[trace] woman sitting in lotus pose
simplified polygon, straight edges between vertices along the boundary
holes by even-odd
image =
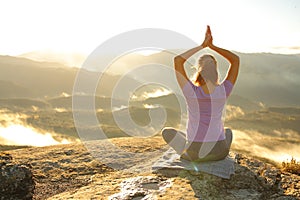
[[[239,57],[230,51],[220,48],[214,45],[210,28],[208,25],[204,41],[200,46],[193,48],[179,55],[174,58],[174,66],[175,68],[177,81],[184,94],[187,103],[188,113],[188,118],[187,135],[181,132],[172,128],[163,128],[162,135],[164,139],[177,153],[181,155],[181,158],[193,161],[212,161],[224,159],[228,155],[232,140],[232,133],[230,129],[224,129],[222,118],[223,109],[227,100],[237,79],[239,68]],[[228,60],[230,64],[225,80],[220,84],[218,80],[219,78],[216,59],[211,55],[207,54],[200,57],[198,63],[198,71],[196,75],[196,80],[192,82],[188,78],[184,68],[184,63],[195,53],[206,47],[210,48]]]

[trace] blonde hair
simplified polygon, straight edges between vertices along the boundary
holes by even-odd
[[[204,54],[206,55],[201,56],[198,61],[198,70],[195,75],[194,82],[197,84],[201,85],[205,85],[208,80],[212,82],[213,84],[218,85],[219,83],[219,76],[217,68],[217,62],[213,55],[208,54]]]

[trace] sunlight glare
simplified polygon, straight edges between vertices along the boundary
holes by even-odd
[[[159,50],[153,50],[147,49],[149,50],[141,50],[136,52],[136,53],[141,55],[148,56],[158,53],[162,52]]]
[[[0,141],[6,145],[18,145],[39,146],[44,146],[62,144],[66,144],[70,143],[69,141],[65,139],[61,141],[58,141],[54,139],[51,133],[41,133],[37,132],[34,128],[28,127],[19,124],[15,124],[7,127],[0,127]]]

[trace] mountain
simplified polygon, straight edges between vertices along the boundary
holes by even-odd
[[[10,98],[14,98],[22,96],[23,97],[31,97],[33,94],[31,90],[22,86],[17,84],[10,81],[6,81],[0,80],[0,94],[1,94],[0,98],[2,97]]]
[[[300,85],[300,55],[287,55],[264,53],[242,53],[236,52],[239,56],[241,61],[239,77],[233,91],[233,94],[243,97],[252,101],[259,102],[272,106],[300,106],[300,93],[298,92]],[[138,55],[131,55],[127,58],[121,58],[110,67],[116,69],[122,64],[123,67],[129,67],[131,70],[131,75],[141,82],[154,82],[174,91],[178,91],[179,89],[176,82],[173,69],[173,58],[176,53],[185,51],[183,50],[168,50],[148,56]],[[218,61],[221,81],[224,78],[229,65],[227,61],[219,55],[212,51],[208,50],[204,50],[204,53],[209,53],[214,55]],[[185,67],[188,75],[192,76],[195,71],[192,67],[197,63],[198,56],[202,55],[203,53],[201,53],[189,59],[189,63]],[[130,56],[135,59],[129,60]]]
[[[300,85],[300,56],[296,55],[283,55],[263,53],[259,54],[245,54],[239,53],[241,61],[241,68],[237,84],[233,93],[255,101],[266,103],[266,104],[276,106],[300,106],[300,93],[298,92]]]
[[[0,91],[2,91],[0,98],[12,98],[10,97],[22,98],[26,97],[33,98],[57,97],[63,94],[72,94],[73,89],[77,74],[81,69],[80,73],[82,80],[80,84],[90,88],[89,81],[92,80],[96,80],[101,76],[99,83],[96,82],[96,93],[102,96],[110,96],[115,84],[122,78],[123,82],[122,87],[132,87],[132,85],[139,85],[139,82],[129,76],[123,77],[119,75],[104,74],[96,72],[87,71],[83,69],[66,67],[67,66],[57,63],[43,62],[39,62],[23,58],[7,56],[0,56]],[[123,97],[128,94],[128,91],[122,89],[115,95],[118,97]],[[95,92],[93,89],[92,92]]]
[[[300,93],[298,91],[300,87],[300,55],[286,55],[262,53],[252,54],[248,54],[236,52],[239,56],[241,61],[239,77],[233,90],[233,94],[257,102],[261,102],[268,105],[281,106],[300,106]],[[221,80],[225,77],[228,64],[225,60],[215,53],[208,51],[210,53],[214,55],[218,60],[220,74]],[[163,79],[169,78],[170,74],[155,71],[157,72],[152,72],[154,77],[161,77],[159,82],[163,82]],[[190,74],[193,74],[193,70],[189,67],[185,67]],[[150,75],[147,71],[144,73]],[[158,56],[157,54],[152,56]],[[193,58],[191,62],[193,63]]]
[[[8,56],[0,56],[0,80],[13,83],[13,84],[21,86],[28,89],[31,93],[31,98],[35,98],[47,96],[55,96],[59,95],[64,92],[69,94],[72,90],[73,84],[77,71],[77,69],[73,69],[57,63],[41,62],[34,61],[27,59]],[[15,96],[20,97],[28,97],[28,94],[24,95],[23,93],[15,94]],[[3,94],[2,98],[8,97]]]
[[[89,94],[96,92],[97,96],[105,96],[127,100],[131,97],[135,90],[141,87],[156,85],[157,90],[163,88],[176,93],[181,93],[174,75],[173,64],[173,56],[182,50],[174,50],[167,50],[147,56],[135,53],[121,56],[105,69],[104,63],[102,58],[106,58],[110,55],[102,55],[98,57],[91,57],[91,62],[87,62],[93,66],[87,66],[91,71],[84,70],[79,68],[70,68],[58,63],[44,62],[39,62],[27,59],[8,56],[0,56],[0,91],[3,91],[1,98],[12,97],[24,97],[39,98],[47,96],[52,97],[59,96],[63,93],[71,94],[79,69],[82,79],[81,84],[83,88],[90,88]],[[241,62],[239,77],[232,94],[236,95],[254,102],[260,103],[270,106],[288,106],[299,107],[300,97],[298,90],[300,86],[300,55],[287,55],[263,53],[251,53],[253,54],[235,52],[240,56]],[[215,53],[206,49],[204,53],[210,53],[216,56],[218,60],[220,75],[222,80],[226,74],[228,66],[228,62]],[[198,55],[190,59],[186,67],[188,75],[192,76],[195,70],[190,67],[196,63]],[[95,87],[91,87],[97,80],[101,75],[101,79]]]
[[[81,67],[82,64],[86,58],[86,56],[82,54],[78,53],[70,53],[56,52],[49,50],[42,50],[40,51],[34,51],[25,53],[18,56],[18,57],[27,58],[31,60],[42,62],[53,62],[62,64],[66,66],[77,67]]]
[[[3,99],[0,99],[0,107],[3,108],[9,108],[11,111],[14,107],[14,109],[20,109],[18,110],[27,109],[35,109],[33,108],[43,109],[50,108],[50,106],[48,103],[41,100],[36,99],[20,98],[7,98]]]
[[[228,100],[227,104],[239,107],[244,111],[253,111],[260,110],[264,108],[264,105],[262,103],[258,102],[252,101],[248,99],[235,94],[232,94],[228,99]]]

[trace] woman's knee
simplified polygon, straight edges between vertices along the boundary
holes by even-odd
[[[174,128],[170,127],[166,127],[162,129],[162,133],[163,137],[165,134],[166,136],[171,134],[175,134],[177,132]]]
[[[225,131],[225,135],[228,149],[230,149],[231,144],[232,142],[233,137],[232,130],[228,128],[226,128]]]
[[[232,136],[232,130],[229,128],[225,128],[225,133],[227,134],[231,134]]]
[[[228,128],[225,129],[225,134],[226,138],[229,138],[227,139],[232,140],[233,134],[232,135],[232,130]]]
[[[174,138],[177,131],[173,128],[169,127],[164,127],[166,128],[163,128],[162,132],[162,136],[165,141],[168,142],[172,140]]]

